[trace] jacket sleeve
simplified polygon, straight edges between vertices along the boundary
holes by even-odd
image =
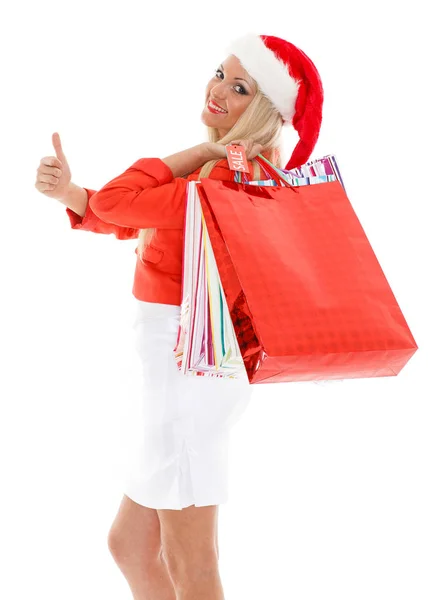
[[[66,208],[66,212],[70,220],[70,224],[73,229],[79,229],[96,233],[109,234],[113,233],[118,240],[125,240],[137,238],[139,234],[139,229],[130,227],[122,227],[115,224],[103,221],[92,211],[89,200],[97,191],[83,187],[87,191],[88,197],[88,202],[85,214],[83,217],[78,214],[69,208]]]
[[[185,195],[187,180],[183,178],[174,178],[171,170],[160,158],[141,158],[131,165],[128,169],[105,185],[89,199],[89,204],[94,214],[104,221],[121,227],[142,229],[150,228],[179,229],[183,227],[185,206]]]

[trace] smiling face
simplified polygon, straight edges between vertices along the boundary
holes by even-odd
[[[207,126],[219,129],[221,139],[234,126],[236,122],[252,101],[256,93],[256,86],[255,82],[234,55],[230,55],[219,67],[216,71],[206,87],[205,102],[205,106],[202,112],[201,117],[202,122]],[[216,112],[210,108],[209,103],[210,100],[227,112]]]

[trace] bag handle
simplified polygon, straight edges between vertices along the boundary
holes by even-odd
[[[260,164],[261,168],[267,171],[271,177],[277,184],[279,186],[283,187],[287,187],[294,191],[295,193],[299,193],[298,186],[294,186],[289,183],[285,178],[284,173],[289,173],[293,176],[297,175],[288,169],[283,171],[279,169],[268,160],[262,155],[260,154],[253,158]],[[236,170],[235,175],[235,181],[242,184],[242,172]],[[248,182],[247,174],[244,174],[246,182]],[[260,159],[261,159],[266,163],[262,165]]]
[[[261,165],[259,160],[257,160],[257,156],[253,158],[260,164],[261,169],[269,174],[271,179],[275,181],[276,185],[281,186],[284,180],[279,178],[274,168],[269,162],[270,168],[266,165]],[[236,171],[235,176],[235,181],[242,183],[243,174],[239,171]],[[248,182],[249,180],[246,173],[244,173],[245,182]]]
[[[280,170],[267,159],[262,155],[260,154],[253,158],[260,164],[260,166],[268,172],[272,179],[276,182],[278,186],[288,187],[292,189],[297,192],[294,186],[293,186],[284,178],[284,173]],[[237,171],[238,182],[242,183],[242,173]],[[261,163],[260,158],[265,162],[264,166]],[[294,175],[296,174],[289,171],[285,171]],[[249,180],[246,178],[247,182]]]
[[[270,173],[272,177],[279,185],[283,182],[286,187],[293,187],[286,179],[283,171],[278,168],[266,158],[262,154],[258,154],[255,158],[260,165],[259,158],[263,160],[265,164],[263,165],[266,170]],[[291,171],[285,171],[285,172],[295,176],[295,174]]]

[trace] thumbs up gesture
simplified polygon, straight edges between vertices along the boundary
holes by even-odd
[[[71,178],[71,171],[63,151],[59,134],[55,132],[52,136],[52,141],[56,156],[51,156],[43,157],[37,170],[37,177],[35,185],[36,189],[45,195],[52,198],[59,199],[63,198],[69,189]]]

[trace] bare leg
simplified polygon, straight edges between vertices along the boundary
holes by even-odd
[[[115,561],[129,584],[134,600],[176,600],[177,596],[162,552],[161,543],[159,518],[156,510],[139,505],[124,495],[117,515],[108,534],[108,547]]]
[[[180,511],[163,509],[158,511],[161,527],[161,540],[165,557],[177,596],[177,600],[224,600],[224,593],[218,569],[218,555],[216,546],[218,506],[209,506],[197,507],[193,505]]]

